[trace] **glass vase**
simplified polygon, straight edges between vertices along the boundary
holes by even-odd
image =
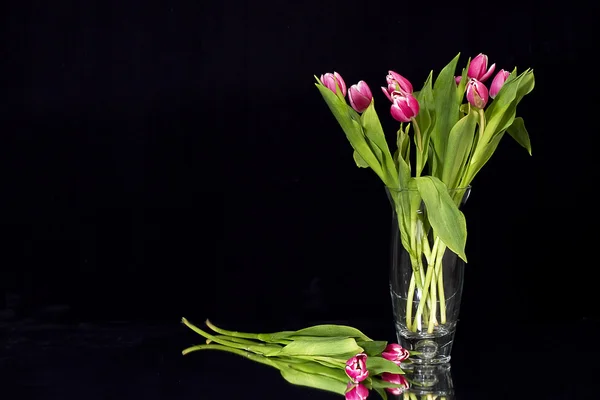
[[[391,249],[390,292],[398,342],[411,352],[411,356],[401,367],[408,369],[415,364],[441,364],[449,362],[460,309],[465,262],[444,244],[436,234],[429,221],[426,207],[417,190],[412,189],[393,191],[388,188],[388,196],[392,205],[393,215]],[[452,189],[447,192],[459,209],[464,205],[470,193],[470,187],[457,189]]]

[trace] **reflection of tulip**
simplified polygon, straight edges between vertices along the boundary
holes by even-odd
[[[351,86],[348,92],[348,96],[352,107],[357,112],[361,113],[365,111],[371,103],[373,97],[370,89],[366,83],[361,80],[356,84]]]
[[[409,351],[404,348],[400,345],[395,343],[389,343],[386,347],[382,353],[382,357],[397,364],[400,367],[401,362],[405,360],[410,356]]]
[[[332,73],[327,73],[321,76],[321,80],[322,84],[328,88],[333,92],[336,93],[336,81],[341,91],[343,96],[345,97],[347,92],[346,85],[344,81],[340,75],[336,72]]]
[[[369,374],[366,366],[367,354],[361,353],[349,359],[346,363],[345,371],[350,379],[355,383],[361,382],[367,378]]]
[[[495,98],[498,93],[504,84],[510,74],[509,72],[502,69],[497,73],[492,82],[490,87],[489,94],[490,98]]]
[[[357,384],[349,383],[345,395],[346,400],[362,400],[367,399],[369,394],[369,390],[365,386],[361,384]]]
[[[488,57],[481,53],[472,60],[471,60],[467,74],[469,78],[475,79],[481,82],[485,82],[492,74],[495,68],[495,64],[492,64],[486,73],[488,62]]]
[[[402,92],[406,94],[413,94],[413,87],[411,83],[405,78],[399,74],[395,72],[390,70],[386,78],[388,85],[388,90],[391,94],[391,92],[397,90]]]
[[[467,99],[472,106],[480,109],[484,108],[487,103],[489,95],[488,90],[484,84],[480,82],[475,79],[470,79],[467,85]]]
[[[419,104],[417,100],[413,95],[409,94],[405,96],[397,92],[396,92],[391,95],[393,102],[391,109],[391,114],[393,118],[400,122],[410,122],[412,118],[418,114],[419,110]]]
[[[388,392],[394,395],[399,395],[405,390],[409,388],[409,383],[403,375],[399,374],[395,374],[384,372],[381,376],[382,380],[398,385],[402,385],[402,387],[386,388]]]

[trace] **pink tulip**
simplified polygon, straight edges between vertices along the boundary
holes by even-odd
[[[347,92],[346,84],[340,75],[336,72],[332,73],[327,73],[321,76],[321,80],[322,84],[328,88],[333,92],[336,93],[336,82],[339,87],[341,91],[343,96],[345,97]]]
[[[497,73],[492,82],[490,87],[489,94],[490,98],[495,98],[509,76],[510,74],[509,72],[502,69]]]
[[[486,71],[488,64],[488,57],[481,53],[471,60],[467,74],[469,78],[475,79],[481,82],[484,82],[491,76],[495,69],[495,64],[492,64],[486,73]]]
[[[373,98],[372,93],[366,82],[361,80],[356,84],[351,86],[348,92],[348,95],[352,108],[356,111],[360,113],[364,112],[368,107],[370,105]]]
[[[456,85],[459,85],[462,79],[462,76],[455,76],[455,81]]]
[[[357,384],[349,383],[345,395],[346,400],[366,400],[369,394],[369,390],[365,386],[361,384]]]
[[[403,390],[409,389],[409,384],[407,380],[403,375],[399,374],[395,374],[384,372],[381,376],[382,380],[398,385],[402,385],[401,387],[389,388],[385,390],[394,395],[399,395],[405,391]]]
[[[388,84],[388,89],[390,93],[393,91],[400,91],[406,94],[413,94],[413,87],[411,83],[405,78],[399,74],[395,72],[390,70],[387,75],[386,80]]]
[[[481,109],[485,107],[488,101],[489,94],[487,88],[484,84],[480,82],[475,79],[470,79],[467,85],[467,99],[472,106]]]
[[[413,95],[409,94],[403,95],[399,92],[394,92],[391,96],[393,103],[390,111],[393,118],[400,122],[410,122],[411,118],[415,117],[419,111],[419,104],[417,100]]]
[[[349,359],[346,363],[345,370],[348,376],[354,383],[358,383],[363,381],[368,377],[369,373],[366,366],[367,354],[361,353]]]
[[[389,343],[386,347],[382,353],[382,357],[387,360],[392,361],[400,367],[401,362],[409,358],[409,351],[404,348],[400,345],[395,343]]]

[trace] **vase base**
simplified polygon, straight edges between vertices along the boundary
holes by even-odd
[[[400,345],[410,351],[411,355],[407,363],[403,363],[403,368],[410,368],[412,364],[446,364],[450,362],[451,356],[451,350],[455,333],[455,329],[450,329],[443,327],[436,327],[436,329],[432,334],[424,333],[417,333],[409,331],[401,325],[397,324],[396,327],[398,341]]]

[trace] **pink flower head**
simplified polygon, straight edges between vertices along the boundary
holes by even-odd
[[[352,108],[356,111],[360,113],[364,112],[368,107],[370,105],[373,98],[372,93],[366,82],[361,80],[356,84],[351,86],[348,92],[348,95]]]
[[[495,64],[492,64],[489,69],[487,69],[488,63],[488,56],[481,53],[471,60],[467,74],[469,78],[475,79],[481,82],[485,82],[492,74],[495,68]]]
[[[405,94],[413,94],[413,87],[411,83],[405,78],[399,74],[395,72],[390,70],[387,75],[386,80],[388,84],[388,89],[389,93],[395,91],[399,91]]]
[[[349,383],[345,395],[345,400],[362,400],[367,399],[368,395],[369,395],[369,391],[364,385],[360,384]]]
[[[412,94],[408,94],[404,95],[399,92],[393,92],[391,96],[393,103],[390,110],[391,114],[393,118],[400,122],[410,122],[411,118],[417,115],[419,111],[419,104],[416,98]]]
[[[510,74],[509,72],[502,69],[497,73],[492,82],[490,87],[489,94],[490,98],[495,98],[498,93],[503,86]]]
[[[347,92],[346,84],[340,75],[336,72],[332,73],[328,73],[321,75],[321,79],[322,84],[328,88],[333,92],[336,93],[336,82],[339,87],[344,97],[346,96]]]
[[[475,79],[470,79],[467,85],[467,93],[466,95],[467,99],[472,106],[478,108],[483,109],[486,105],[488,101],[489,97],[488,89],[484,84],[480,82]]]
[[[358,383],[363,381],[368,377],[369,373],[366,366],[367,354],[361,353],[349,359],[346,363],[345,371],[348,376],[354,383]]]
[[[395,384],[403,386],[392,388],[386,388],[386,391],[394,395],[399,395],[405,390],[409,388],[409,384],[407,380],[403,375],[399,374],[395,374],[384,372],[381,376],[382,380]]]
[[[404,348],[400,345],[395,343],[389,343],[386,347],[382,353],[382,357],[387,360],[392,361],[400,367],[401,362],[409,358],[409,351]]]
[[[462,79],[462,76],[458,75],[460,76],[455,76],[455,81],[456,85],[459,85]]]

